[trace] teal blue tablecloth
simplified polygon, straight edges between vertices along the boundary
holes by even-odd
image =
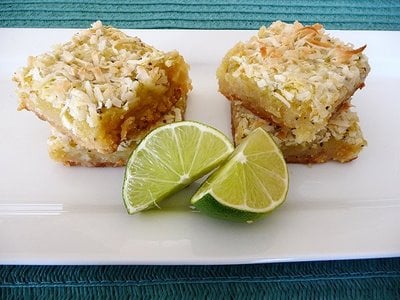
[[[230,266],[0,266],[0,299],[81,299],[174,298],[182,299],[201,298],[230,299],[253,298],[278,299],[400,299],[400,258],[383,259],[269,264]],[[338,0],[334,1],[310,0],[275,1],[253,0],[206,1],[154,0],[145,1],[111,0],[80,1],[76,0],[2,0],[0,4],[0,27],[87,27],[95,20],[99,19],[108,24],[123,28],[184,28],[207,29],[254,29],[278,19],[289,21],[299,20],[305,23],[319,22],[332,29],[400,30],[400,1],[370,1]]]
[[[360,1],[354,0],[336,0],[332,1],[316,0],[282,0],[278,1],[254,0],[187,0],[149,0],[145,1],[123,0],[82,0],[1,0],[0,5],[0,27],[88,27],[95,20],[99,19],[108,24],[123,28],[184,28],[207,29],[254,29],[278,19],[285,21],[291,21],[298,20],[305,23],[321,22],[329,29],[400,30],[400,0],[383,0],[379,1],[367,0]]]
[[[324,262],[280,263],[252,265],[214,266],[45,266],[5,266],[0,269],[0,299],[10,298],[15,299],[100,299],[104,298],[117,299],[148,299],[152,298],[173,299],[328,299],[400,299],[400,259],[374,259],[370,260],[336,261]]]

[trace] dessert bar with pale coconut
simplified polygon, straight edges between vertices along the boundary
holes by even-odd
[[[136,136],[132,136],[127,140],[121,142],[116,151],[109,153],[102,153],[96,150],[88,149],[78,144],[68,136],[52,128],[52,134],[48,139],[48,151],[51,158],[68,166],[102,167],[114,167],[125,166],[132,152],[147,134],[154,129],[165,124],[182,121],[186,107],[186,101],[181,98],[170,111],[162,116],[160,120],[137,132]]]
[[[357,114],[345,105],[329,119],[327,126],[320,130],[316,135],[316,139],[312,142],[306,142],[298,143],[290,130],[277,124],[259,117],[241,105],[240,102],[232,101],[231,108],[232,132],[236,146],[255,129],[261,127],[269,133],[280,148],[287,163],[322,163],[331,160],[342,162],[347,162],[356,158],[363,147],[367,145],[360,128]]]
[[[225,56],[217,71],[219,91],[230,100],[240,101],[243,107],[260,117],[286,128],[298,144],[313,142],[319,138],[319,134],[328,124],[330,119],[342,105],[348,101],[356,90],[363,87],[365,79],[370,69],[367,58],[363,53],[365,46],[357,48],[327,34],[320,24],[305,26],[298,22],[291,24],[277,21],[267,28],[262,26],[257,35],[251,37],[249,41],[237,43]]]
[[[65,136],[81,147],[101,153],[114,153],[120,145],[142,134],[171,112],[178,101],[186,102],[187,95],[191,88],[188,65],[177,51],[164,52],[146,44],[136,37],[131,37],[119,30],[109,26],[104,26],[98,20],[91,28],[77,33],[70,41],[55,47],[53,51],[29,58],[27,66],[14,74],[13,78],[18,87],[17,94],[20,100],[19,109],[26,109],[32,111],[40,118],[48,122],[61,135]]]

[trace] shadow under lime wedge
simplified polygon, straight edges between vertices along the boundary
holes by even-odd
[[[200,187],[191,200],[191,203],[199,210],[211,216],[228,220],[242,222],[252,222],[263,216],[283,203],[286,198],[289,182],[287,166],[280,150],[266,131],[261,128],[257,128],[238,146],[225,163],[212,174]]]
[[[232,152],[234,147],[227,137],[219,131],[209,126],[194,121],[183,121],[162,126],[154,130],[147,135],[133,152],[127,164],[123,186],[123,197],[128,213],[132,214],[157,205],[157,203],[172,194],[182,189],[208,173],[223,162]]]

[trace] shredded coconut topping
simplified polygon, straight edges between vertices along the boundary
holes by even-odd
[[[366,56],[361,53],[366,48],[364,46],[355,50],[351,44],[346,44],[335,38],[328,36],[320,24],[315,24],[311,26],[304,26],[300,23],[288,24],[278,21],[267,28],[262,26],[257,35],[253,37],[246,43],[241,43],[236,47],[241,50],[233,54],[230,58],[229,70],[235,78],[243,76],[254,80],[259,88],[266,90],[273,96],[289,108],[296,103],[295,107],[299,107],[305,102],[309,103],[311,107],[310,117],[313,122],[318,122],[328,117],[334,110],[333,104],[355,90],[364,79],[369,71],[369,66]]]
[[[28,66],[20,73],[15,75],[17,81],[22,82],[26,81],[31,82],[31,86],[27,87],[21,86],[27,94],[31,94],[32,89],[38,92],[37,96],[50,102],[52,106],[61,110],[61,115],[64,125],[69,126],[71,118],[81,121],[86,121],[90,127],[94,127],[98,124],[102,108],[109,108],[113,107],[127,109],[135,100],[136,92],[141,85],[153,84],[158,85],[168,85],[168,80],[166,72],[155,65],[157,61],[171,67],[172,61],[167,59],[164,53],[142,42],[139,38],[127,36],[122,32],[114,28],[105,26],[99,21],[92,24],[92,28],[76,34],[70,42],[55,47],[54,51],[35,57],[31,57],[28,62]]]

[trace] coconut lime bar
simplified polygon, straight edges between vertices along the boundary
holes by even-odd
[[[331,160],[342,162],[347,162],[356,158],[361,150],[367,143],[364,138],[359,125],[359,120],[357,114],[350,109],[347,105],[343,105],[341,109],[329,120],[327,126],[316,134],[316,139],[312,142],[306,142],[298,143],[291,131],[272,122],[263,119],[255,115],[250,111],[243,107],[240,102],[235,101],[231,103],[232,123],[232,130],[235,144],[239,144],[246,137],[257,127],[262,127],[269,133],[280,148],[285,158],[288,163],[322,163]]]
[[[95,150],[91,150],[81,146],[69,137],[52,128],[52,134],[48,139],[48,151],[51,158],[62,163],[67,166],[103,167],[117,167],[126,165],[127,162],[131,154],[143,138],[152,130],[162,125],[184,120],[183,119],[186,107],[186,101],[180,99],[176,104],[169,112],[162,116],[160,120],[137,132],[135,136],[131,136],[129,139],[121,141],[116,151],[109,153],[101,153]]]
[[[20,108],[32,111],[40,118],[49,122],[58,132],[69,137],[75,143],[87,149],[95,150],[101,153],[114,153],[123,140],[128,140],[161,118],[164,114],[168,113],[179,100],[186,100],[191,84],[188,73],[188,66],[181,55],[175,51],[165,53],[146,44],[138,38],[129,36],[119,30],[112,27],[103,26],[101,22],[95,22],[91,28],[78,33],[69,42],[55,47],[53,51],[28,59],[28,65],[14,75],[14,79],[17,83]]]
[[[363,53],[365,46],[355,49],[350,45],[328,35],[320,24],[305,26],[298,22],[292,24],[276,21],[269,28],[263,27],[247,43],[239,42],[227,53],[217,71],[220,92],[229,99],[241,101],[242,105],[258,116],[291,130],[296,143],[312,142],[318,138],[318,133],[326,127],[330,119],[344,102],[348,101],[355,91],[364,86],[364,81],[370,69],[367,58]]]

